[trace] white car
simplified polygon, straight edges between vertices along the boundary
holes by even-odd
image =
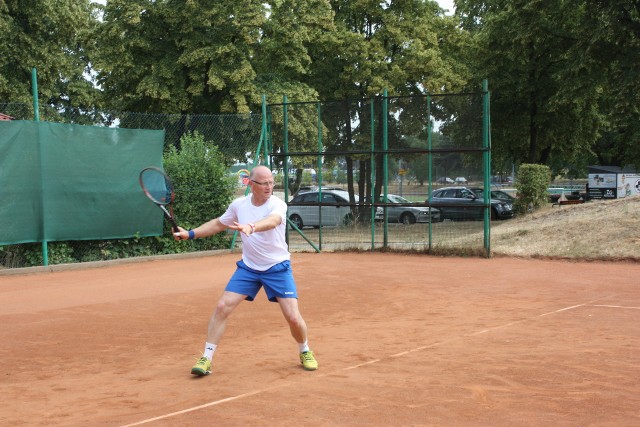
[[[436,182],[440,184],[453,184],[454,182],[454,180],[448,177],[441,177],[437,179]]]
[[[349,196],[347,191],[339,190],[322,190],[322,201],[323,205],[319,206],[319,191],[311,191],[299,194],[290,201],[287,214],[289,219],[297,228],[301,229],[306,226],[316,227],[323,226],[328,226],[347,225],[353,221],[353,217],[349,200]]]
[[[464,177],[456,177],[455,179],[455,183],[460,184],[466,184],[468,182],[466,178]]]

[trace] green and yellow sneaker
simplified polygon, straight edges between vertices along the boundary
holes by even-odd
[[[203,356],[198,361],[191,369],[191,374],[199,376],[203,376],[207,375],[211,373],[211,360]]]
[[[303,368],[306,370],[312,371],[317,369],[318,367],[318,363],[315,358],[312,351],[306,351],[301,353],[300,354],[300,358]]]

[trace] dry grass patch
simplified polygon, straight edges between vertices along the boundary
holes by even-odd
[[[492,223],[491,242],[493,254],[500,255],[536,257],[556,257],[580,259],[609,260],[631,260],[640,261],[640,197],[602,201],[594,201],[578,205],[567,205],[560,207],[549,207],[509,221]]]

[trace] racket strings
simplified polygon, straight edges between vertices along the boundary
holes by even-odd
[[[171,203],[173,199],[173,188],[171,182],[167,180],[163,174],[154,170],[146,170],[142,176],[141,182],[145,191],[154,202],[165,205]]]

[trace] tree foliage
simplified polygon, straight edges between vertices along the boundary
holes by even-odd
[[[266,14],[265,8],[261,3],[248,0],[233,1],[197,0],[187,2],[144,0],[109,0],[105,6],[103,18],[96,35],[98,50],[95,60],[98,71],[98,81],[113,109],[175,113],[210,113],[249,112],[251,104],[260,104],[255,89],[255,72],[251,63]]]
[[[637,63],[640,56],[640,2],[625,0],[594,0],[586,2],[585,22],[582,27],[584,34],[581,46],[587,54],[594,67],[593,77],[600,90],[600,110],[603,116],[604,124],[601,135],[593,149],[599,164],[623,166],[633,164],[640,169],[640,92],[640,68]]]
[[[90,70],[89,53],[91,46],[91,33],[97,22],[95,11],[88,1],[20,0],[8,0],[0,2],[0,33],[4,39],[0,46],[0,100],[15,103],[32,104],[32,69],[36,67],[39,93],[39,104],[44,109],[43,120],[51,107],[57,116],[61,110],[70,120],[95,109],[97,91],[86,77]]]
[[[263,94],[269,103],[281,103],[284,95],[291,101],[334,100],[342,103],[331,128],[325,128],[328,147],[359,148],[365,131],[353,126],[370,113],[353,100],[367,100],[387,89],[390,96],[477,91],[483,78],[488,78],[492,97],[492,157],[495,169],[501,169],[508,163],[542,163],[558,170],[584,171],[584,166],[593,162],[617,165],[640,164],[640,68],[636,65],[640,52],[640,4],[634,0],[457,0],[455,16],[446,16],[433,0],[267,0],[263,2],[204,0],[105,0],[105,6],[85,0],[8,0],[0,3],[0,29],[5,37],[0,49],[0,100],[31,105],[31,68],[38,68],[39,103],[68,118],[87,117],[87,123],[101,110],[177,114],[258,113]],[[317,122],[311,113],[298,111],[290,131],[302,149],[313,149]],[[454,104],[433,109],[431,117],[447,121]],[[390,131],[406,132],[399,123],[391,123]],[[453,140],[455,128],[442,127]],[[414,133],[397,141],[415,141]],[[362,170],[359,177],[366,177],[373,171]],[[405,108],[404,117],[417,114]],[[276,114],[273,124],[282,126]],[[358,163],[357,155],[347,161]]]
[[[464,29],[472,33],[477,50],[469,59],[473,67],[476,81],[488,76],[492,93],[492,142],[494,166],[501,167],[506,161],[548,164],[556,171],[571,169],[584,170],[587,163],[605,159],[601,150],[610,142],[619,147],[623,139],[637,140],[638,135],[633,128],[633,113],[637,114],[637,66],[629,67],[637,56],[638,42],[638,3],[626,1],[510,0],[457,0],[457,13]],[[629,150],[610,149],[606,157],[615,162],[623,161],[616,154],[624,156],[627,162],[637,161],[637,157]],[[611,109],[614,105],[625,111],[626,117]],[[609,131],[619,136],[606,135]]]

